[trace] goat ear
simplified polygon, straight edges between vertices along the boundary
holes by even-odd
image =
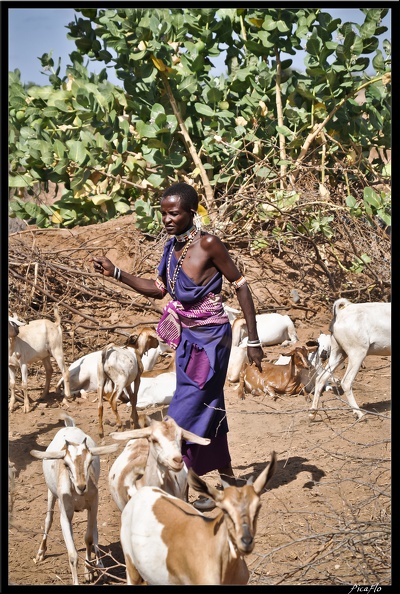
[[[47,451],[31,450],[30,453],[33,457],[44,460],[47,459],[60,459],[64,458],[65,454],[65,450],[59,451]]]
[[[272,477],[276,469],[276,465],[277,459],[276,454],[274,451],[271,453],[271,457],[269,465],[265,468],[253,483],[253,488],[257,495],[260,495],[262,491],[268,483]]]
[[[190,487],[194,490],[212,499],[216,502],[221,501],[224,497],[224,493],[216,488],[209,485],[194,472],[192,468],[189,468],[188,473],[188,482]]]
[[[109,454],[114,452],[119,448],[119,444],[109,444],[111,445],[101,446],[97,446],[90,448],[90,451],[92,455],[104,455]]]
[[[142,437],[147,438],[151,433],[151,429],[148,427],[137,429],[133,429],[121,432],[113,432],[109,435],[114,439],[118,441],[122,441],[126,440],[142,438]]]
[[[129,335],[126,342],[126,346],[135,345],[137,342],[138,338],[138,334],[133,334]]]
[[[224,489],[228,487],[233,486],[232,483],[230,483],[221,478],[220,478],[222,486]]]
[[[182,430],[182,438],[188,441],[192,441],[194,443],[202,445],[207,445],[212,441],[208,438],[204,438],[200,436],[196,435],[196,434],[186,430]]]

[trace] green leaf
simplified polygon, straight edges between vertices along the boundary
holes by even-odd
[[[31,177],[27,174],[18,174],[15,176],[9,175],[8,184],[9,187],[12,188],[25,187],[29,187],[33,181]]]
[[[147,181],[151,183],[153,187],[157,188],[161,187],[165,180],[166,179],[162,176],[157,174],[151,174],[147,179]]]
[[[210,103],[217,103],[223,98],[223,94],[222,91],[214,87],[213,87],[207,91],[207,99],[208,99]]]
[[[198,102],[196,103],[195,104],[195,108],[197,112],[201,114],[206,116],[213,117],[216,115],[215,111],[208,106]]]
[[[37,134],[36,133],[32,128],[28,127],[22,127],[20,131],[21,138],[28,139],[36,138]]]
[[[276,129],[278,133],[283,135],[286,137],[290,137],[294,134],[293,133],[287,126],[276,126]]]
[[[364,189],[363,196],[364,201],[377,208],[379,207],[381,202],[380,198],[373,189],[369,187],[365,187]]]
[[[71,107],[62,101],[61,100],[57,100],[55,101],[54,102],[54,106],[58,108],[57,109],[63,112],[68,113],[71,111]]]
[[[157,103],[153,105],[151,109],[151,116],[149,117],[155,121],[160,114],[162,114],[164,117],[165,119],[165,110],[163,106],[161,104]]]
[[[347,195],[346,198],[346,204],[349,208],[353,208],[357,206],[357,202],[355,198],[351,195]]]
[[[142,121],[138,121],[137,123],[136,121],[136,129],[139,134],[141,138],[155,138],[157,137],[157,133],[158,131],[156,126],[152,125],[146,124]]]
[[[67,145],[69,150],[68,154],[70,159],[80,165],[82,165],[87,158],[88,154],[84,145],[81,141],[72,140],[71,141],[67,141]]]

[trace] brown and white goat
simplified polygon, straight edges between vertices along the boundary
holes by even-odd
[[[250,393],[258,396],[268,394],[276,400],[278,394],[283,394],[292,395],[300,393],[304,386],[301,382],[299,371],[301,368],[310,369],[310,363],[308,359],[308,349],[304,346],[298,346],[285,354],[291,359],[286,365],[277,365],[267,362],[262,362],[262,372],[259,371],[255,364],[246,364],[240,374],[238,393],[239,397],[244,399],[246,393]]]
[[[97,515],[98,507],[98,483],[100,471],[100,461],[99,456],[111,453],[118,449],[118,444],[113,444],[106,446],[97,446],[91,438],[75,425],[74,420],[65,413],[61,413],[60,418],[64,420],[66,426],[59,430],[45,451],[31,450],[30,454],[36,458],[43,460],[43,471],[48,490],[48,503],[43,536],[34,563],[40,563],[44,558],[47,547],[47,539],[53,520],[55,503],[58,499],[60,514],[60,521],[63,535],[68,554],[69,562],[74,586],[79,584],[77,568],[78,555],[73,538],[72,519],[75,512],[87,510],[87,525],[85,537],[86,550],[85,581],[93,581],[92,564],[92,547],[95,554],[97,567],[104,567],[99,555],[98,542]]]
[[[109,486],[112,497],[121,512],[129,499],[136,490],[145,486],[153,486],[158,487],[170,494],[183,499],[187,499],[187,469],[181,454],[182,439],[203,445],[208,445],[210,440],[183,429],[171,418],[167,416],[161,421],[146,417],[147,427],[123,432],[109,434],[116,440],[130,439],[124,449],[114,462],[109,472]]]
[[[97,372],[98,413],[99,427],[99,434],[102,438],[104,434],[103,425],[103,399],[108,400],[116,418],[118,430],[122,430],[122,422],[118,413],[118,402],[124,392],[128,395],[130,406],[130,423],[132,428],[139,428],[139,422],[137,410],[137,399],[140,382],[143,371],[142,355],[150,348],[158,346],[158,339],[153,328],[150,333],[144,327],[141,332],[134,336],[130,337],[132,346],[126,347],[120,347],[113,344],[109,345],[103,349],[98,359]]]
[[[65,391],[65,397],[62,403],[67,404],[67,400],[70,396],[69,371],[65,364],[62,339],[61,317],[56,306],[54,310],[55,322],[45,319],[34,320],[26,324],[17,326],[9,321],[9,376],[10,394],[9,411],[13,411],[15,407],[15,388],[16,368],[20,368],[21,372],[24,403],[23,409],[25,413],[30,412],[30,401],[28,393],[28,365],[38,361],[42,361],[46,374],[45,384],[43,389],[42,398],[48,396],[53,369],[51,363],[51,356],[55,359],[64,379]]]
[[[213,499],[219,511],[215,517],[211,518],[194,509],[192,505],[157,488],[148,486],[139,489],[127,503],[122,512],[120,538],[125,560],[128,586],[139,584],[144,580],[150,585],[246,585],[250,574],[244,557],[253,551],[255,544],[256,524],[261,505],[260,496],[276,469],[276,454],[272,451],[270,463],[258,476],[253,483],[251,478],[241,487],[224,485],[222,491],[208,485],[189,468],[188,481],[191,488]]]

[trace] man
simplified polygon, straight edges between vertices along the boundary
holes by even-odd
[[[232,339],[231,326],[222,305],[221,289],[224,276],[234,287],[248,327],[248,342],[247,353],[250,364],[253,360],[260,370],[263,353],[257,334],[254,303],[246,280],[240,273],[223,243],[217,236],[203,231],[193,222],[197,216],[198,196],[194,188],[185,183],[177,183],[165,190],[161,198],[161,212],[163,225],[171,238],[166,243],[156,279],[145,279],[120,270],[107,257],[93,257],[94,269],[104,275],[116,278],[141,294],[156,299],[162,299],[168,292],[172,298],[165,308],[157,329],[159,337],[176,350],[176,390],[167,412],[181,427],[212,440],[208,446],[186,443],[182,445],[182,454],[187,467],[192,467],[199,476],[217,469],[224,483],[235,484],[227,438],[228,429],[223,390],[227,371]],[[213,509],[214,503],[204,497],[193,503],[195,507],[202,510]]]

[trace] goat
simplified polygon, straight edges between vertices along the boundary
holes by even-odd
[[[327,334],[321,333],[317,340],[309,340],[305,343],[309,351],[308,358],[310,365],[310,369],[301,368],[299,371],[299,378],[304,387],[305,393],[308,394],[314,390],[316,377],[322,368],[322,362],[326,361],[330,355],[331,345],[331,337]],[[290,356],[280,355],[277,361],[274,362],[275,365],[284,365],[290,362]],[[324,389],[330,390],[333,388],[327,383]]]
[[[239,381],[240,377],[240,373],[244,366],[244,364],[249,363],[247,355],[247,346],[242,343],[236,346],[232,346],[229,358],[227,374],[227,380],[230,382],[235,383]]]
[[[140,410],[150,407],[169,405],[176,390],[176,372],[174,371],[162,373],[154,377],[141,377],[137,400],[137,409]]]
[[[315,420],[318,404],[321,393],[327,380],[338,366],[348,358],[347,368],[341,382],[342,389],[354,414],[359,418],[363,417],[365,413],[361,411],[353,395],[352,384],[366,356],[375,355],[391,355],[391,304],[382,302],[370,302],[355,304],[344,298],[340,298],[333,303],[333,318],[330,325],[331,337],[331,353],[325,368],[321,370],[316,379],[314,396],[309,415],[310,420]]]
[[[116,422],[118,430],[122,430],[122,423],[118,411],[118,402],[124,390],[127,392],[131,408],[130,417],[131,427],[139,428],[139,420],[136,405],[140,381],[140,377],[143,371],[143,366],[141,360],[141,354],[138,350],[132,349],[129,350],[125,347],[119,347],[113,344],[111,344],[104,348],[98,361],[98,387],[97,391],[98,397],[98,414],[99,434],[102,438],[104,434],[103,423],[103,398],[109,401],[112,410],[116,418]],[[133,383],[133,389],[130,387]],[[111,381],[106,382],[107,379]]]
[[[83,395],[90,392],[97,392],[98,388],[98,362],[102,352],[102,349],[84,355],[72,363],[69,368],[70,380],[70,393]],[[156,333],[154,329],[150,327],[143,327],[139,333],[134,335],[130,335],[125,346],[134,353],[135,348],[141,352],[142,362],[144,370],[153,368],[159,355],[170,347],[165,347],[159,341]],[[56,385],[58,389],[63,383],[63,376]],[[104,391],[111,392],[111,388],[108,384]]]
[[[234,320],[240,315],[241,311],[232,307],[225,303],[223,303],[223,308],[226,314],[228,315],[229,321],[232,325]]]
[[[239,397],[244,399],[245,393],[250,393],[256,395],[261,395],[268,394],[276,400],[277,396],[276,393],[292,395],[300,393],[303,387],[298,372],[296,368],[302,368],[309,369],[310,365],[308,358],[308,349],[304,346],[296,346],[286,355],[290,356],[290,362],[285,365],[277,365],[266,362],[262,364],[262,372],[260,372],[254,363],[251,365],[247,364],[241,372],[238,390]]]
[[[269,346],[277,344],[282,344],[282,346],[287,346],[296,343],[298,339],[294,325],[292,321],[288,315],[283,315],[276,313],[256,314],[257,333],[262,346]],[[232,325],[232,345],[237,346],[242,343],[247,347],[247,326],[244,318],[237,318]]]
[[[142,373],[137,398],[137,409],[143,409],[152,406],[166,405],[170,403],[175,392],[176,388],[175,353],[172,353],[170,364],[165,368],[149,370]]]
[[[219,511],[215,517],[211,518],[194,509],[192,505],[155,487],[145,486],[132,495],[122,512],[120,538],[125,560],[128,585],[138,585],[144,580],[150,585],[244,585],[248,583],[249,573],[245,559],[254,549],[257,518],[261,507],[260,496],[276,469],[276,454],[272,451],[270,463],[253,482],[251,477],[242,487],[230,486],[223,482],[223,490],[210,486],[189,468],[188,481],[191,488],[213,499]]]
[[[128,338],[126,345],[127,347],[131,347],[136,349],[143,353],[142,355],[143,371],[152,371],[161,354],[167,352],[172,353],[173,349],[166,343],[160,340],[154,328],[150,327],[143,327],[138,334],[131,334]]]
[[[9,322],[9,365],[10,391],[11,395],[9,405],[10,413],[15,409],[15,386],[16,368],[20,367],[21,373],[24,402],[23,409],[26,414],[31,411],[27,385],[28,379],[28,365],[41,360],[45,368],[46,378],[42,398],[48,395],[53,371],[50,357],[54,357],[63,376],[65,391],[64,404],[68,405],[67,401],[70,397],[69,372],[65,364],[62,340],[61,320],[57,306],[54,310],[55,322],[44,319],[33,320],[27,324],[19,325],[17,335],[15,331],[16,325]]]
[[[118,507],[122,511],[130,497],[136,490],[146,485],[158,487],[170,494],[183,499],[187,499],[187,469],[182,457],[181,450],[182,440],[187,440],[197,444],[206,445],[210,444],[210,439],[201,437],[189,431],[184,430],[171,418],[167,416],[162,421],[146,418],[147,427],[123,432],[110,434],[114,439],[119,440],[130,439],[124,449],[114,462],[109,473],[109,486],[112,497]]]
[[[86,550],[85,573],[85,581],[93,582],[92,563],[91,558],[93,549],[95,554],[97,567],[103,567],[98,548],[97,512],[98,508],[98,483],[100,471],[100,455],[110,454],[118,449],[119,444],[113,444],[106,446],[97,446],[91,437],[75,426],[74,420],[64,412],[59,417],[65,421],[65,427],[59,430],[45,451],[31,450],[30,454],[34,457],[43,460],[43,471],[48,490],[48,503],[43,536],[34,563],[40,563],[44,558],[47,548],[47,539],[53,520],[55,500],[59,502],[61,528],[68,553],[70,567],[74,586],[79,584],[77,569],[78,555],[73,538],[72,519],[75,512],[87,510],[87,525],[85,537]]]
[[[173,352],[171,358],[169,365],[165,368],[159,369],[145,370],[141,375],[139,388],[137,398],[136,409],[144,409],[153,406],[168,405],[171,401],[176,389],[175,353]],[[128,401],[126,406],[131,407],[127,393],[122,393],[119,400]],[[131,389],[134,390],[134,384],[131,384]]]

